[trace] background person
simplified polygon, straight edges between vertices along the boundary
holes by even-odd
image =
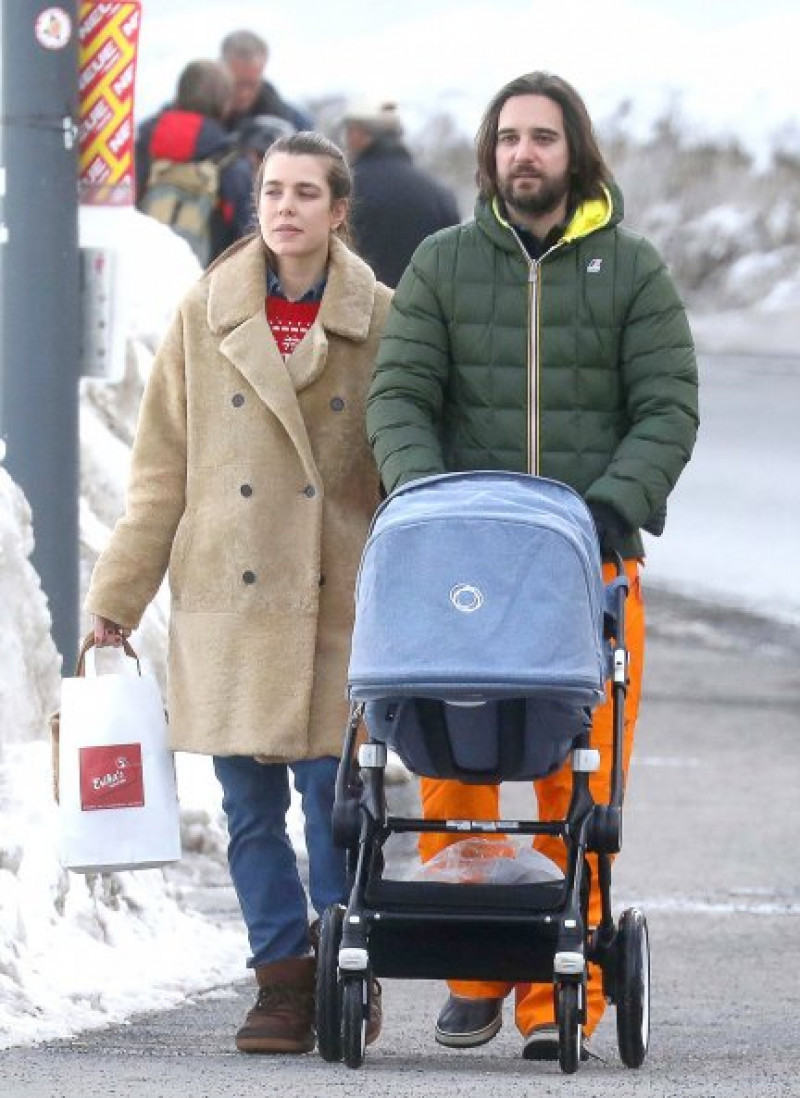
[[[216,166],[214,190],[203,205],[202,215],[207,221],[208,247],[202,261],[213,260],[233,242],[251,231],[253,218],[252,203],[252,173],[247,161],[236,154],[235,145],[225,128],[225,120],[232,101],[233,85],[228,72],[214,60],[195,60],[186,66],[178,79],[174,103],[142,123],[137,134],[135,153],[138,206],[145,202],[154,161],[168,161],[174,164],[209,162]],[[187,191],[185,200],[192,201],[192,193]]]
[[[291,123],[274,115],[258,115],[243,121],[237,135],[237,147],[250,164],[255,178],[267,151],[278,138],[290,135],[297,131]]]
[[[625,712],[627,773],[640,694],[644,643],[644,612],[639,575],[643,549],[640,528],[661,532],[667,498],[691,454],[698,422],[696,360],[684,309],[662,260],[646,240],[622,227],[622,198],[598,149],[587,110],[578,93],[560,77],[538,71],[515,79],[499,91],[487,108],[477,136],[479,193],[474,221],[434,236],[419,247],[395,294],[368,401],[367,429],[387,491],[418,477],[454,470],[500,469],[544,475],[566,483],[582,495],[593,513],[602,549],[620,552],[631,584],[625,621],[631,673]],[[464,1048],[489,1041],[500,1029],[503,997],[512,989],[505,983],[455,981],[436,1025],[439,1043]],[[422,779],[423,812],[427,818],[498,819],[498,787]],[[516,985],[516,1018],[527,1059],[557,1059],[552,985]],[[591,744],[601,752],[601,769],[590,777],[595,800],[608,801],[612,750],[611,705],[609,700],[594,713]],[[535,784],[540,819],[563,818],[570,800],[570,765]],[[605,1008],[600,971],[590,964],[585,1034],[591,1036]],[[589,855],[593,884],[589,904],[590,926],[601,920],[596,855]],[[421,836],[420,850],[425,861],[458,837],[432,834]],[[537,837],[536,846],[564,866],[564,845],[553,837]]]
[[[94,569],[87,601],[98,645],[113,644],[133,630],[168,572],[172,598],[168,658],[168,700],[172,748],[212,755],[230,832],[229,865],[249,937],[259,994],[235,1040],[247,1052],[304,1052],[313,1049],[315,959],[306,898],[286,828],[290,769],[302,802],[309,859],[310,902],[317,913],[346,898],[344,854],[332,845],[331,818],[337,763],[348,711],[345,695],[356,571],[378,495],[378,477],[363,429],[365,397],[391,294],[344,242],[352,178],[342,152],[320,134],[302,133],[277,141],[268,152],[256,183],[259,232],[225,254],[186,295],[155,359],[142,404],[133,451],[126,511]],[[375,987],[366,1039],[374,1041],[380,1026],[380,998]]]
[[[254,32],[247,30],[237,30],[227,35],[222,41],[220,48],[221,61],[231,75],[234,87],[232,108],[228,118],[228,128],[238,132],[246,121],[257,116],[274,116],[289,122],[296,131],[313,130],[313,120],[308,113],[285,101],[272,83],[263,78],[269,54],[267,43]]]
[[[439,230],[459,223],[460,215],[454,195],[449,189],[414,164],[411,154],[403,141],[403,127],[396,105],[392,103],[373,104],[355,103],[349,107],[344,117],[345,146],[353,168],[354,180],[353,231],[356,248],[372,267],[380,281],[392,287],[397,285],[415,249],[425,237]]]

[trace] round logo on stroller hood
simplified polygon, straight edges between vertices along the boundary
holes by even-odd
[[[473,585],[460,583],[453,586],[450,592],[449,597],[451,602],[456,609],[462,612],[469,613],[476,611],[483,605],[484,597],[481,591]]]

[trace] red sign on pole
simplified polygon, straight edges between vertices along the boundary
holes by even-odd
[[[79,195],[81,204],[108,206],[132,205],[135,201],[133,112],[137,47],[141,13],[140,0],[114,0],[107,2],[84,0],[79,7],[79,81],[80,103],[79,156]]]

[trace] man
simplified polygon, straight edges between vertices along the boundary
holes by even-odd
[[[639,578],[643,528],[660,534],[667,498],[691,453],[698,423],[696,360],[684,309],[661,259],[647,241],[621,226],[622,198],[599,151],[585,105],[575,90],[558,76],[536,71],[506,84],[488,106],[477,137],[479,196],[473,221],[422,243],[397,289],[379,353],[367,411],[368,431],[387,491],[415,478],[451,470],[504,469],[547,476],[569,484],[583,496],[592,512],[603,551],[620,552],[631,585],[625,622],[631,676],[625,709],[627,772],[639,699],[644,641],[644,615]],[[436,1040],[448,1046],[469,1047],[489,1041],[499,1029],[506,984],[451,982],[449,998],[437,1021]],[[516,985],[516,1018],[526,1059],[556,1059],[559,1050],[551,986]],[[423,810],[427,818],[497,819],[498,788],[423,779]],[[595,711],[591,744],[601,751],[601,768],[590,780],[596,801],[608,802],[612,743],[611,705],[607,702]],[[535,784],[541,819],[564,818],[572,780],[568,767]],[[585,1035],[591,1036],[605,1008],[599,969],[589,965]],[[456,837],[430,834],[420,837],[421,856],[428,859]],[[547,836],[536,846],[563,866],[563,844]],[[591,888],[588,924],[597,926],[600,918],[599,889]],[[597,858],[590,854],[593,882],[597,882]]]
[[[220,44],[221,60],[232,76],[234,87],[232,106],[227,122],[229,130],[238,132],[248,120],[261,116],[271,116],[289,122],[295,131],[313,129],[313,122],[308,114],[283,99],[274,86],[263,78],[268,56],[268,47],[265,41],[253,32],[246,30],[238,30],[227,35]]]
[[[350,107],[344,118],[346,148],[353,168],[354,184],[354,204],[351,221],[356,247],[373,269],[380,281],[391,287],[396,287],[414,251],[424,238],[440,229],[459,224],[460,217],[454,195],[444,186],[414,165],[411,155],[402,140],[403,128],[395,103],[357,104]]]

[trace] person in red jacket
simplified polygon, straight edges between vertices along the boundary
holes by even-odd
[[[144,201],[153,162],[159,160],[177,163],[211,161],[219,165],[219,184],[217,200],[208,224],[209,248],[205,261],[210,262],[236,240],[250,232],[253,226],[252,171],[248,160],[238,152],[233,138],[224,127],[231,107],[233,92],[233,80],[223,66],[211,60],[195,60],[185,67],[178,80],[174,102],[143,122],[138,131],[135,151],[138,206]]]

